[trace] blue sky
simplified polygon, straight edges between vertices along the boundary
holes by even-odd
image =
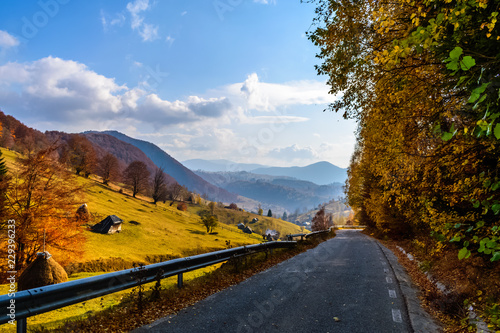
[[[305,36],[314,16],[314,6],[297,0],[155,0],[111,1],[45,0],[34,1],[3,0],[0,4],[0,109],[36,129],[75,132],[113,129],[134,137],[155,143],[178,160],[195,158],[214,159],[223,158],[238,162],[257,163],[279,166],[305,165],[324,160],[346,168],[354,147],[355,122],[343,120],[341,115],[322,111],[335,97],[328,94],[325,77],[318,77],[314,68],[317,50]]]

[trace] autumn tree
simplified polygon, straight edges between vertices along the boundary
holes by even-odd
[[[115,155],[111,154],[112,153],[108,153],[102,157],[99,162],[99,171],[102,178],[103,185],[108,185],[109,182],[118,180],[120,175],[119,164],[118,160]]]
[[[311,223],[311,227],[312,231],[316,231],[327,230],[329,226],[329,220],[325,213],[325,207],[321,207],[321,209],[317,212],[313,218]]]
[[[125,170],[123,174],[123,179],[125,184],[129,186],[132,190],[133,196],[135,198],[137,194],[146,191],[149,187],[149,183],[150,173],[145,163],[141,161],[135,161],[131,162]]]
[[[165,173],[163,168],[157,168],[153,177],[152,184],[152,197],[155,205],[158,201],[166,200],[167,194],[167,182]]]
[[[238,207],[236,203],[231,203],[229,206],[229,208],[234,210],[238,210]]]
[[[212,215],[216,215],[215,214],[216,203],[214,201],[210,201],[208,205],[209,210]]]
[[[0,149],[0,216],[6,216],[6,194],[9,186],[9,182],[10,178],[8,174],[8,169],[5,163],[4,158],[2,155],[2,151]]]
[[[45,244],[47,250],[58,257],[58,261],[67,263],[71,256],[81,255],[82,244],[84,240],[81,227],[74,219],[72,213],[81,202],[81,189],[66,168],[57,161],[56,146],[52,145],[38,152],[19,159],[18,170],[13,176],[12,182],[6,193],[7,203],[7,219],[15,220],[16,235],[15,240],[16,249],[15,254],[15,270],[20,271],[36,258],[36,253],[42,251]]]
[[[401,1],[391,2],[362,1],[357,3],[341,0],[327,1],[318,0],[314,31],[309,32],[310,40],[321,49],[317,56],[324,61],[317,68],[319,74],[327,75],[331,94],[343,94],[330,108],[358,121],[357,146],[349,169],[348,200],[362,223],[399,237],[432,237],[440,242],[439,249],[456,243],[460,258],[466,258],[474,251],[494,260],[500,260],[500,247],[498,215],[500,211],[499,151],[495,147],[500,136],[500,119],[498,93],[500,64],[498,60],[500,32],[496,24],[498,13],[498,2]]]
[[[216,226],[217,228],[218,222],[218,217],[214,214],[212,213],[208,210],[202,210],[198,213],[201,219],[202,223],[206,228],[207,229],[207,233],[211,233]]]
[[[86,177],[87,177],[94,172],[97,164],[97,159],[95,151],[91,142],[83,135],[78,134],[71,136],[68,142],[68,162],[70,166],[74,169],[77,175],[81,174]]]

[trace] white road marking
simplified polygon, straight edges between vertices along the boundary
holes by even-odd
[[[397,298],[396,291],[394,290],[390,290],[389,288],[389,296],[392,298]]]
[[[388,283],[392,283],[393,281],[391,277],[386,277],[387,284]]]
[[[400,310],[394,309],[392,309],[392,313],[393,321],[397,323],[402,323],[402,318]]]

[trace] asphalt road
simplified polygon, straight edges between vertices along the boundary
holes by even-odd
[[[181,311],[176,315],[161,319],[133,332],[235,332],[239,333],[266,332],[361,332],[380,333],[399,332],[437,332],[438,328],[421,308],[416,297],[416,292],[408,278],[392,253],[373,239],[355,230],[340,230],[335,238],[321,244],[317,247],[288,260],[237,285],[209,297],[193,306]]]

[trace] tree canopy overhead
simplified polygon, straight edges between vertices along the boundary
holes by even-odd
[[[319,48],[318,57],[323,62],[316,67],[319,75],[327,75],[331,93],[340,96],[329,108],[358,121],[357,145],[350,164],[347,191],[350,206],[356,209],[358,219],[387,233],[404,237],[432,236],[436,241],[435,251],[445,246],[456,246],[459,258],[467,258],[473,252],[495,261],[500,260],[499,218],[500,210],[500,177],[499,173],[500,105],[500,30],[496,24],[500,1],[406,0],[382,1],[316,0],[317,15],[308,37]]]

